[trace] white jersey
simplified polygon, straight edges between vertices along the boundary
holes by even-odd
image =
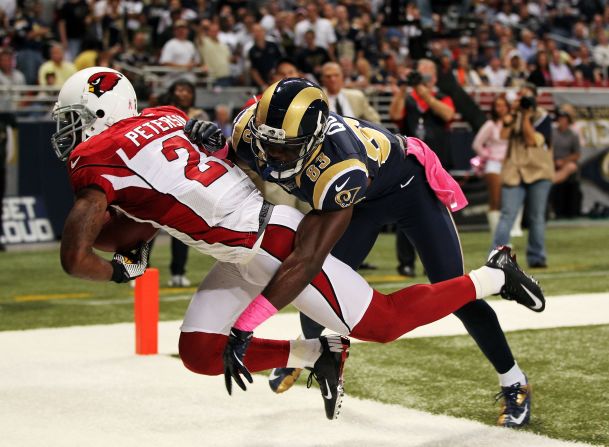
[[[229,160],[221,160],[206,154],[191,143],[183,132],[186,116],[174,107],[160,107],[144,110],[141,115],[123,120],[96,136],[79,145],[71,154],[68,161],[71,181],[75,190],[96,184],[105,191],[109,204],[120,209],[135,220],[149,222],[189,245],[224,262],[246,263],[254,254],[258,246],[259,218],[263,202],[262,196],[248,177]]]

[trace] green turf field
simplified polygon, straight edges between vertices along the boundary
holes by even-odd
[[[347,372],[348,392],[354,395],[403,405],[428,411],[475,419],[492,425],[498,408],[493,403],[493,393],[498,389],[495,374],[468,336],[413,339],[384,345],[354,345]],[[534,420],[528,430],[554,437],[588,442],[600,445],[609,445],[609,403],[604,395],[609,389],[609,359],[609,326],[515,332],[509,334],[508,338],[525,371],[530,375],[534,386]],[[132,289],[128,286],[109,283],[91,283],[70,278],[60,268],[57,249],[10,252],[0,253],[0,282],[3,286],[0,298],[0,330],[9,330],[133,321]],[[548,295],[555,295],[609,291],[609,257],[607,253],[608,226],[550,228],[547,233],[548,269],[534,272]],[[374,286],[384,291],[391,291],[416,282],[425,282],[421,265],[417,266],[418,277],[407,281],[396,275],[395,240],[392,235],[381,235],[368,261],[379,266],[378,270],[362,272]],[[161,320],[181,319],[194,289],[175,289],[161,288]],[[462,236],[467,271],[484,263],[490,241],[487,232],[465,232]],[[153,251],[152,264],[160,269],[162,287],[168,281],[169,248],[166,239],[161,239]],[[191,250],[187,276],[196,284],[212,266],[212,260]],[[519,237],[513,241],[520,260],[524,262],[525,239]]]
[[[127,284],[95,283],[70,278],[61,270],[57,248],[40,251],[13,251],[0,253],[0,282],[3,286],[0,298],[0,330],[21,329],[132,321],[132,299],[133,291]],[[609,257],[606,250],[609,227],[599,226],[586,228],[552,228],[548,230],[547,243],[549,268],[533,272],[540,281],[547,295],[554,295],[609,291]],[[418,277],[413,280],[398,276],[396,272],[395,241],[394,235],[382,234],[368,259],[372,263],[378,266],[378,270],[360,272],[380,291],[391,291],[416,282],[426,282],[421,265],[417,266]],[[161,270],[161,320],[181,319],[194,288],[184,289],[170,289],[164,287],[168,282],[169,246],[165,238],[156,244],[152,254],[152,264]],[[483,232],[466,232],[461,234],[465,257],[467,271],[484,264],[489,242],[488,234]],[[212,259],[191,250],[187,274],[194,284],[202,278],[212,265]],[[524,238],[517,238],[513,240],[516,253],[520,253],[520,259],[524,262]]]

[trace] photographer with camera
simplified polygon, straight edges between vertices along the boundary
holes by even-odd
[[[449,136],[448,125],[455,115],[455,107],[453,101],[450,97],[443,94],[436,88],[437,76],[436,64],[430,59],[422,59],[418,61],[416,70],[411,71],[404,80],[399,81],[393,92],[394,93],[390,107],[390,118],[399,125],[400,130],[404,135],[416,137],[424,141],[438,156],[444,168],[449,169],[451,164],[451,158],[448,150]]]
[[[501,138],[508,140],[508,150],[502,168],[502,197],[501,216],[494,237],[493,246],[509,244],[511,229],[519,209],[526,201],[528,213],[529,229],[527,252],[527,261],[531,268],[547,268],[545,248],[545,214],[554,171],[554,164],[551,143],[552,127],[551,118],[545,110],[537,105],[537,89],[533,84],[525,83],[519,93],[519,98],[512,103],[512,113],[504,117]]]
[[[404,135],[418,138],[426,143],[438,156],[444,168],[449,169],[451,164],[451,159],[448,146],[449,142],[449,132],[448,125],[455,115],[455,107],[451,98],[443,94],[436,88],[437,76],[437,69],[435,63],[429,59],[420,59],[415,70],[411,71],[404,80],[399,80],[393,89],[393,96],[390,107],[390,118],[398,124],[400,132]],[[399,274],[409,277],[415,277],[415,252],[414,248],[398,224],[396,237],[397,253],[399,264],[397,268]]]

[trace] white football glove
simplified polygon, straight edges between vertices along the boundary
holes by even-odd
[[[118,283],[128,282],[144,274],[148,264],[151,246],[150,242],[143,242],[138,248],[131,252],[127,253],[115,253],[111,262],[113,268],[113,272],[111,280]]]

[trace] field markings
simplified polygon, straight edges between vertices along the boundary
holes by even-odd
[[[279,447],[330,446],[342,447],[352,445],[418,447],[511,447],[515,445],[542,447],[571,447],[582,444],[552,439],[530,433],[502,429],[463,419],[431,414],[402,407],[346,396],[340,418],[330,422],[325,419],[319,390],[297,385],[287,394],[276,395],[271,392],[264,377],[255,376],[246,394],[238,390],[230,398],[225,391],[223,377],[200,376],[189,372],[181,363],[168,355],[176,353],[180,322],[172,321],[159,324],[159,349],[163,356],[135,356],[133,352],[133,323],[79,327],[0,332],[0,356],[8,361],[0,362],[0,419],[3,423],[3,445],[26,447],[80,445],[91,447],[114,445],[138,447],[142,445],[167,446],[216,446]],[[45,420],[44,425],[31,423]]]
[[[17,295],[13,297],[13,301],[21,303],[45,301],[57,301],[60,305],[62,300],[77,300],[65,303],[72,305],[72,304],[96,306],[122,304],[130,304],[133,300],[133,292],[132,289],[130,293],[116,298],[106,298],[94,299],[94,295],[88,292],[76,293],[67,293],[37,294]],[[427,278],[421,277],[407,279],[399,275],[367,275],[363,278],[377,289],[381,289],[403,287],[425,282]],[[605,276],[609,273],[604,270],[596,271],[567,271],[536,273],[533,276],[538,279],[563,279],[587,277],[598,277]],[[169,287],[160,287],[159,292],[161,302],[170,302],[181,301],[190,299],[196,290],[196,287],[181,288]],[[183,292],[176,295],[172,293]]]
[[[18,295],[14,297],[14,301],[19,302],[26,302],[45,301],[52,300],[75,299],[82,299],[91,297],[93,295],[90,293],[57,293],[53,294],[38,294]]]

